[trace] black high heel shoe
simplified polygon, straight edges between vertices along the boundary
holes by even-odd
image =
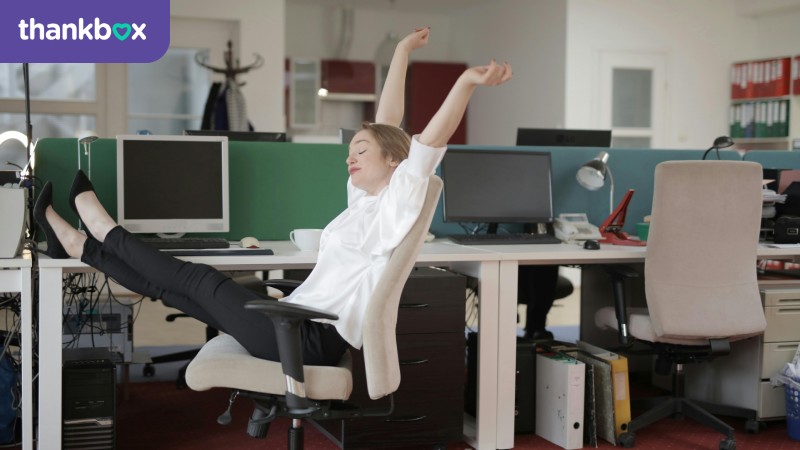
[[[51,182],[47,182],[39,195],[34,207],[33,213],[36,221],[46,236],[47,250],[41,251],[46,255],[55,259],[66,259],[70,257],[58,239],[47,220],[45,214],[47,207],[52,204],[52,186]]]
[[[75,204],[75,197],[83,192],[94,191],[94,188],[91,182],[82,170],[78,170],[73,181],[70,191],[69,198],[69,203],[71,208],[80,219],[80,215]],[[89,238],[93,238],[82,218],[81,220],[84,230],[86,234]]]

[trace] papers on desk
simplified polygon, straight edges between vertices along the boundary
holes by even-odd
[[[799,248],[800,248],[800,243],[794,244],[784,244],[766,243],[762,243],[761,245],[768,248],[784,249]]]

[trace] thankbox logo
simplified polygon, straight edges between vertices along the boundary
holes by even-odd
[[[57,63],[61,62],[130,63],[152,62],[163,56],[169,46],[169,0],[150,0],[138,1],[135,5],[105,0],[85,0],[66,2],[62,0],[32,0],[23,5],[15,4],[9,5],[11,11],[0,18],[0,62],[40,62]]]
[[[84,19],[80,18],[77,23],[54,24],[50,23],[46,24],[38,23],[33,17],[27,21],[21,20],[18,26],[20,31],[19,36],[22,41],[31,40],[105,40],[110,38],[112,34],[120,41],[126,40],[134,29],[131,40],[147,40],[144,31],[146,24],[115,23],[111,25],[101,22],[99,18],[95,18],[93,23],[84,24]]]

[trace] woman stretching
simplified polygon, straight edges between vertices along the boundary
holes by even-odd
[[[491,64],[467,69],[458,79],[440,108],[420,135],[410,138],[399,126],[403,116],[403,93],[409,52],[427,44],[430,29],[417,29],[398,44],[387,77],[374,124],[364,124],[351,141],[346,162],[350,177],[347,183],[348,207],[323,230],[316,266],[306,281],[284,300],[327,311],[339,316],[336,321],[306,320],[301,329],[304,363],[311,365],[336,365],[348,347],[360,348],[362,344],[362,324],[367,303],[393,251],[402,240],[418,217],[426,192],[428,179],[444,155],[447,143],[463,116],[469,99],[478,85],[500,85],[512,77],[510,65]],[[87,228],[87,235],[82,234],[56,213],[52,206],[52,184],[47,182],[34,207],[34,216],[46,235],[49,256],[56,258],[74,257],[104,273],[132,291],[154,298],[232,336],[254,356],[273,361],[280,361],[272,320],[261,313],[243,308],[246,302],[261,298],[211,267],[180,260],[152,248],[115,223],[100,203],[89,180],[78,170],[70,192],[70,204]]]

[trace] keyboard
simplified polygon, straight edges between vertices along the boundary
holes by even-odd
[[[452,235],[447,237],[453,242],[464,245],[514,245],[537,244],[560,244],[561,240],[549,234],[508,233],[506,234],[486,234]]]
[[[161,250],[182,249],[226,249],[230,247],[229,242],[223,238],[201,237],[162,238],[156,237],[145,237],[140,239],[145,243],[153,247]]]

